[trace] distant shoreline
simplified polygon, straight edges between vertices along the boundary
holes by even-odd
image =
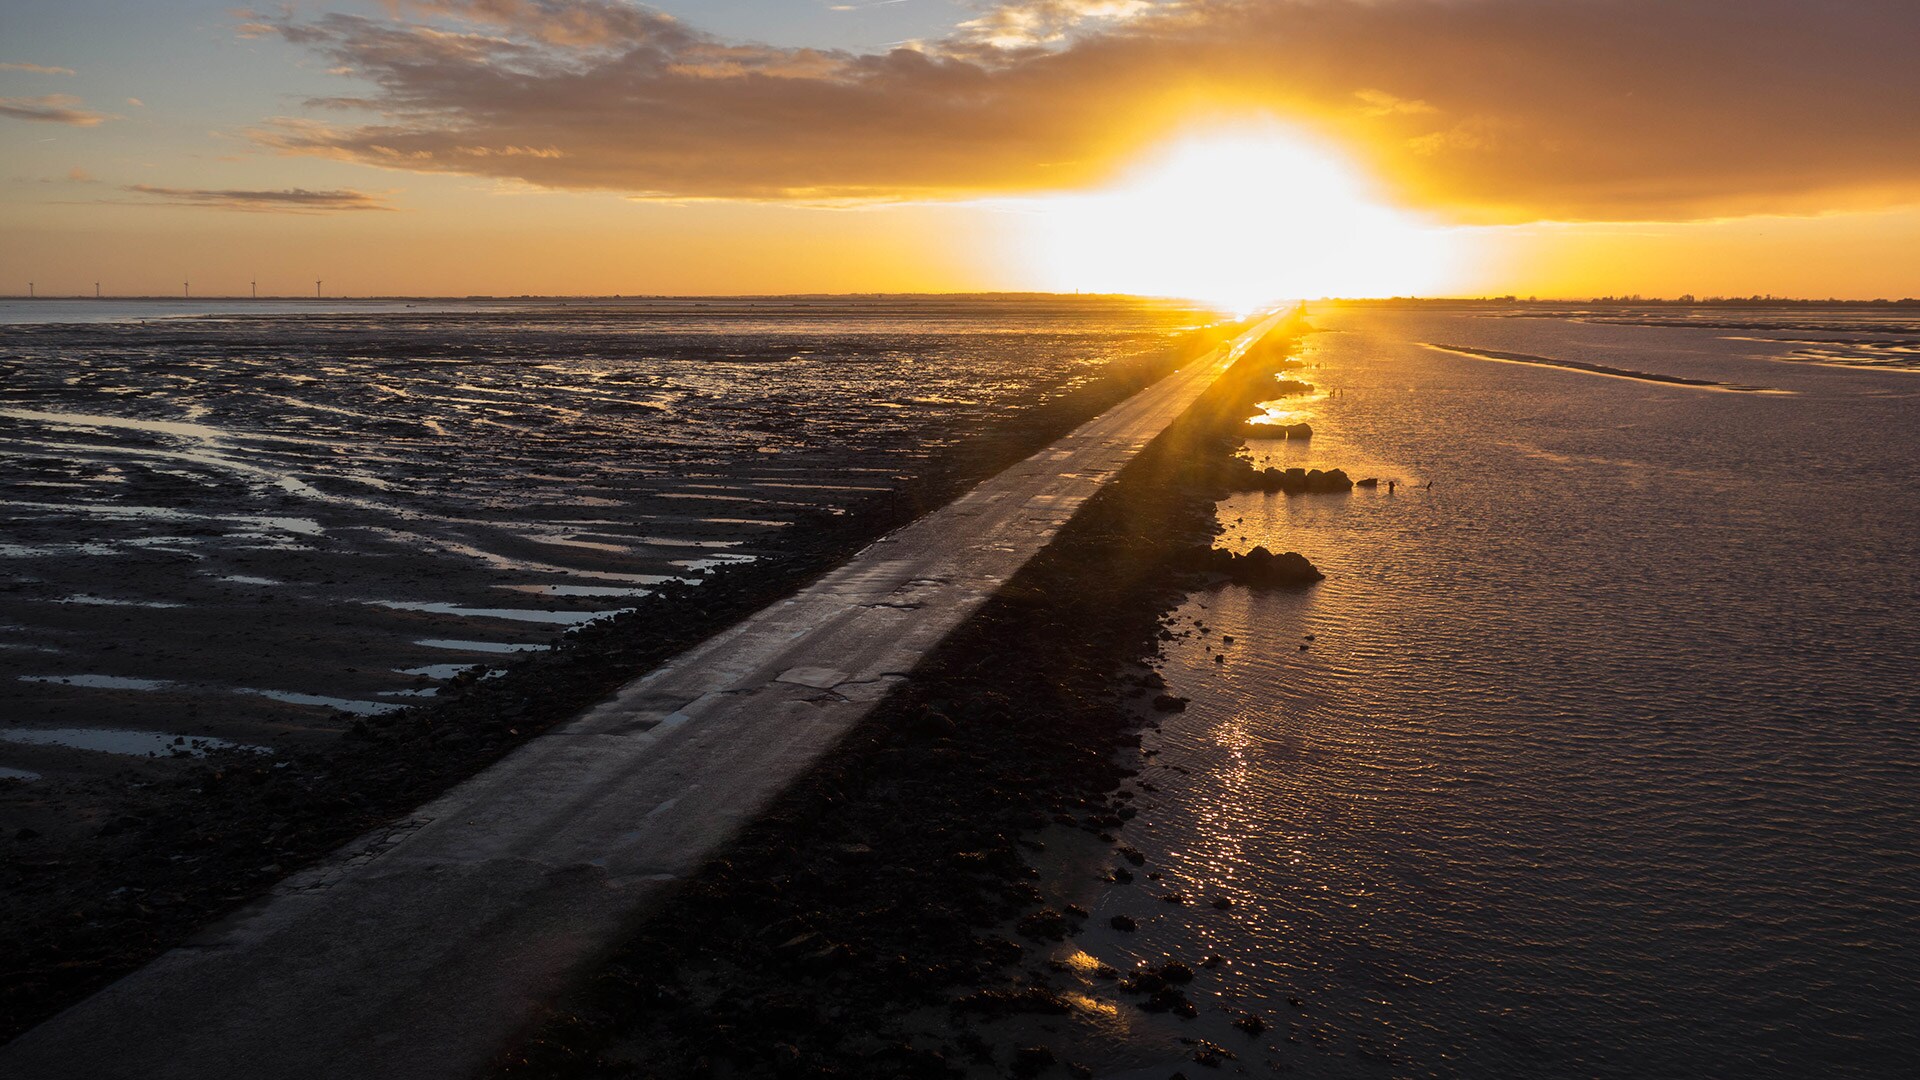
[[[481,303],[574,302],[619,303],[676,302],[827,301],[974,300],[996,302],[1029,300],[1138,303],[1146,300],[1186,304],[1194,302],[1187,298],[1144,296],[1120,293],[1012,292],[884,293],[859,292],[847,293],[637,294],[358,294],[315,297],[307,294],[242,295],[222,294],[191,296],[144,294],[69,294],[47,295],[0,294],[0,302],[145,302],[183,304],[204,303],[273,303],[388,302]]]
[[[867,300],[878,301],[976,300],[986,302],[1030,301],[1195,303],[1194,298],[1108,293],[993,291],[902,293],[870,292],[829,293],[651,294],[374,294],[313,297],[302,294],[177,296],[171,295],[0,295],[0,302],[129,302],[167,304],[230,303],[605,303],[827,301]],[[1920,298],[1823,298],[1751,297],[1675,298],[1607,297],[1520,298],[1513,296],[1427,297],[1317,298],[1307,303],[1349,306],[1401,306],[1449,308],[1496,305],[1549,309],[1678,307],[1715,309],[1824,308],[1920,309]]]

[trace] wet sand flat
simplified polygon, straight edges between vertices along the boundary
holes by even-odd
[[[428,699],[456,672],[546,647],[568,628],[630,605],[660,583],[755,559],[774,538],[881,500],[940,451],[1081,385],[1115,359],[1159,348],[1197,313],[1135,302],[912,298],[834,302],[805,299],[407,308],[170,317],[169,305],[154,305],[149,319],[0,325],[0,782],[0,826],[52,834],[93,827],[118,788],[163,777],[208,744],[292,749],[328,741],[355,720]]]

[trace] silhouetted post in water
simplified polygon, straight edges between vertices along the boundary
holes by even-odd
[[[1390,495],[1394,494],[1395,488],[1398,482],[1390,479],[1388,482],[1388,490]]]

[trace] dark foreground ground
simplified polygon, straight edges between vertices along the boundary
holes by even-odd
[[[1086,921],[1072,899],[1102,878],[1153,872],[1117,836],[1134,814],[1139,732],[1158,710],[1179,710],[1146,664],[1172,631],[1165,615],[1187,590],[1207,583],[1202,567],[1242,422],[1284,363],[1289,343],[1276,339],[1226,377],[1083,511],[1052,544],[814,770],[632,937],[577,995],[500,1061],[502,1077],[1087,1075],[1071,1058],[1075,1015],[1103,1008],[1083,991],[1090,981],[1150,1012],[1177,1018],[1195,1013],[1186,988],[1216,957],[1175,958],[1141,971],[1076,970],[1063,945]],[[1179,1051],[1206,1065],[1232,1059],[1233,1049],[1189,1038]],[[1269,1022],[1245,1015],[1239,1030],[1258,1037]]]
[[[785,531],[760,561],[711,573],[698,587],[667,583],[630,613],[582,627],[553,652],[525,656],[496,678],[457,680],[430,706],[359,720],[333,745],[272,757],[216,752],[190,770],[137,788],[123,810],[92,833],[55,846],[29,827],[1,840],[7,850],[0,890],[0,1036],[9,1037],[176,944],[198,927],[250,900],[279,879],[362,833],[423,803],[680,650],[802,586],[876,537],[947,500],[1149,384],[1233,328],[1201,332],[1178,348],[1113,365],[1094,382],[941,453],[914,481],[840,515],[821,515]]]

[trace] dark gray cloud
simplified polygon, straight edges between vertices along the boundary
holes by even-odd
[[[151,199],[139,205],[167,205],[273,213],[318,213],[339,211],[388,210],[393,208],[378,196],[354,190],[233,190],[176,188],[137,184],[122,189]]]
[[[50,94],[34,97],[0,97],[0,116],[23,120],[47,122],[86,127],[94,126],[119,117],[87,109],[81,99],[65,94]]]
[[[404,0],[384,19],[332,14],[307,21],[249,16],[369,83],[370,91],[314,104],[374,111],[371,122],[273,121],[251,133],[262,146],[407,170],[512,178],[544,186],[682,197],[797,199],[945,198],[1047,190],[1091,183],[1140,148],[1199,120],[1260,114],[1289,119],[1348,146],[1406,198],[1476,220],[1687,218],[1920,201],[1920,67],[1909,54],[1920,33],[1920,6],[1905,0],[1860,0],[1828,5],[1775,0],[1203,0],[1145,4],[1092,0],[1036,0],[994,8],[950,39],[873,55],[731,44],[618,0]]]

